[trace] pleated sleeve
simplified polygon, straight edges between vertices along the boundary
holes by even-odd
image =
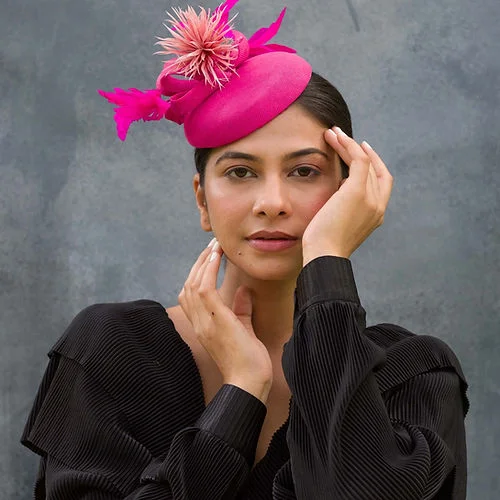
[[[183,373],[177,375],[177,387],[168,387],[174,380],[164,377],[165,387],[151,387],[148,392],[153,393],[159,389],[164,399],[149,407],[156,417],[149,419],[140,417],[143,427],[133,421],[138,412],[148,412],[148,407],[140,400],[142,389],[139,383],[129,387],[130,399],[122,399],[111,391],[112,387],[120,387],[120,380],[114,384],[109,379],[109,368],[102,372],[91,369],[97,355],[92,356],[72,339],[77,328],[77,336],[107,334],[99,331],[109,320],[109,311],[92,310],[75,319],[70,331],[51,353],[50,360],[22,437],[22,443],[41,456],[40,472],[35,488],[35,498],[56,500],[105,499],[234,499],[247,479],[254,461],[256,445],[266,412],[265,406],[256,398],[235,386],[224,385],[207,407],[198,414],[184,404],[179,406],[175,401],[191,388],[189,384],[183,386]],[[122,351],[121,360],[129,352],[128,360],[116,373],[125,379],[144,378],[147,371],[130,364],[132,348]],[[92,333],[81,326],[94,324]],[[103,314],[108,317],[104,323],[98,317]],[[118,339],[123,350],[124,336]],[[151,363],[152,369],[157,369],[156,363]],[[113,357],[111,351],[106,358]]]
[[[307,264],[298,279],[293,335],[284,348],[283,368],[292,393],[292,401],[287,438],[291,458],[276,475],[273,488],[274,500],[296,499],[389,500],[463,500],[466,494],[466,472],[464,418],[468,405],[465,393],[466,384],[457,360],[447,345],[434,337],[407,335],[391,349],[384,349],[365,332],[365,314],[360,304],[349,259],[322,257]],[[381,325],[378,330],[392,335],[397,329],[390,325]]]

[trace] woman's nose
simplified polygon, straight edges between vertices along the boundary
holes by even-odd
[[[275,178],[271,178],[258,186],[256,191],[256,195],[253,212],[257,216],[266,216],[272,218],[280,216],[284,217],[291,215],[292,209],[289,194],[283,181]]]

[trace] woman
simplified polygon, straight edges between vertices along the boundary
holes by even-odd
[[[91,306],[80,313],[50,352],[51,359],[23,435],[23,443],[42,456],[34,497],[54,499],[265,499],[463,499],[466,491],[466,462],[463,418],[467,410],[466,384],[458,362],[451,350],[437,338],[415,335],[396,325],[384,324],[367,328],[348,257],[382,223],[393,180],[382,160],[366,142],[359,144],[352,139],[349,111],[340,94],[288,48],[265,43],[277,32],[281,19],[247,39],[231,28],[228,16],[234,0],[211,12],[178,11],[169,38],[161,41],[165,52],[178,57],[166,63],[154,90],[101,93],[118,106],[115,116],[120,137],[124,139],[131,121],[166,118],[183,124],[187,139],[195,148],[196,173],[193,184],[202,228],[216,236],[195,262],[179,296],[179,305],[167,309],[150,300]],[[222,255],[227,259],[222,286],[215,288]],[[173,74],[190,78],[177,81]]]

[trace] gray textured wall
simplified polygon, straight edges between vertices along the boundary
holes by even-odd
[[[1,396],[0,499],[29,498],[37,461],[17,443],[46,361],[45,354],[76,312],[91,302],[152,298],[171,305],[206,236],[199,228],[190,185],[193,169],[190,148],[184,143],[181,129],[167,122],[135,127],[124,145],[115,136],[111,107],[98,96],[95,89],[115,86],[150,88],[161,66],[160,56],[152,56],[154,36],[163,34],[162,20],[171,0],[0,0],[0,338]],[[278,41],[292,46],[343,91],[352,109],[357,138],[368,140],[383,155],[395,177],[395,189],[386,223],[353,257],[358,284],[370,322],[395,321],[417,332],[437,335],[449,343],[458,354],[470,383],[471,410],[467,420],[470,474],[468,499],[499,499],[500,441],[500,363],[499,334],[500,258],[499,194],[500,78],[500,1],[413,0],[288,0],[289,11]],[[248,35],[280,13],[282,1],[242,0],[239,6],[238,28]]]

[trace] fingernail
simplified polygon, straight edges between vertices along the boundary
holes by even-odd
[[[215,239],[215,241],[212,247],[212,251],[215,252],[217,252],[219,250],[220,246],[219,242]]]
[[[336,126],[332,128],[334,129],[332,130],[336,131],[334,132],[340,135],[344,135],[344,136],[346,135],[340,127]]]
[[[217,258],[218,254],[217,252],[212,252],[209,259],[209,262],[211,262]]]
[[[363,143],[367,148],[372,149],[373,149],[370,144],[366,141],[363,141]]]
[[[208,248],[212,247],[212,245],[216,242],[216,238],[214,237],[208,244],[207,246]]]

